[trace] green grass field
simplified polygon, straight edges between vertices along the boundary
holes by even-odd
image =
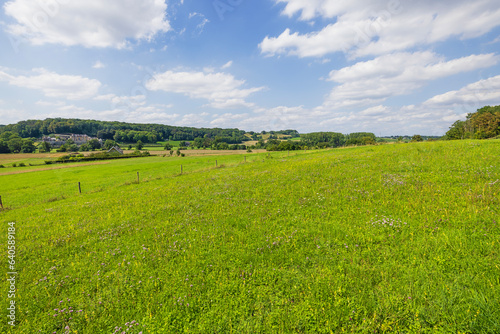
[[[16,222],[16,328],[7,325],[8,283],[2,280],[3,302],[0,333],[341,333],[500,333],[500,267],[499,250],[500,140],[400,144],[293,153],[252,154],[244,164],[241,156],[167,158],[156,157],[114,161],[104,164],[0,176],[0,193],[6,208],[0,214],[2,248],[6,249],[8,222]],[[4,272],[9,271],[4,251]],[[78,193],[77,182],[82,184],[82,195]]]

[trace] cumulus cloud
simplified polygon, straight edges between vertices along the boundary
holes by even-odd
[[[111,47],[120,49],[128,46],[131,40],[151,40],[157,33],[170,31],[170,25],[166,18],[167,4],[162,0],[150,0],[136,1],[110,0],[104,1],[96,0],[76,1],[56,0],[50,1],[28,0],[14,0],[4,3],[4,9],[6,14],[14,18],[18,23],[8,25],[8,31],[12,34],[28,40],[35,45],[51,44],[74,45],[82,45],[86,47]]]
[[[19,87],[33,89],[41,91],[45,96],[55,98],[64,98],[70,100],[81,100],[91,98],[96,96],[102,84],[98,80],[86,78],[81,76],[69,75],[61,75],[42,68],[33,70],[36,74],[29,76],[13,76],[0,69],[0,81],[6,81],[11,85]]]
[[[162,91],[183,94],[191,98],[208,100],[213,108],[225,108],[248,107],[253,105],[244,100],[255,92],[261,91],[264,87],[250,88],[240,88],[245,85],[245,80],[237,80],[231,74],[210,72],[197,72],[167,71],[163,73],[155,74],[153,78],[146,83],[146,88],[153,91]]]
[[[93,65],[92,68],[97,69],[101,69],[106,67],[106,65],[100,61],[96,61]]]
[[[425,102],[423,105],[439,107],[437,106],[453,107],[459,105],[468,106],[480,108],[486,104],[500,104],[500,76],[497,76],[481,80],[468,85],[459,90],[452,91],[439,95],[433,97]],[[474,112],[476,110],[470,110],[470,112]]]
[[[379,103],[391,96],[406,95],[423,86],[430,81],[460,73],[493,66],[499,62],[500,58],[493,54],[473,55],[447,61],[441,56],[429,51],[410,53],[399,53],[386,55],[364,62],[359,62],[352,66],[330,72],[329,80],[338,83],[338,86],[334,87],[327,99],[327,103],[333,107],[346,107],[354,105],[362,105]]]
[[[286,54],[301,57],[319,57],[336,52],[345,52],[355,57],[384,54],[390,52],[406,50],[419,45],[425,45],[457,37],[465,39],[481,36],[500,25],[500,10],[497,0],[486,0],[474,2],[463,0],[454,1],[448,0],[439,2],[427,0],[418,1],[382,0],[358,0],[348,1],[326,0],[276,0],[276,2],[286,4],[282,14],[290,16],[300,13],[299,20],[310,20],[320,17],[330,22],[320,30],[304,34],[287,29],[277,37],[266,37],[260,45],[261,52],[268,55]]]

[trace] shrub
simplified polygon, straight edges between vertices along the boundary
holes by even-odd
[[[17,165],[18,164],[14,163],[13,162],[12,167],[17,167]]]
[[[0,165],[0,168],[5,168],[5,166],[4,165]]]
[[[19,166],[20,167],[24,167],[27,166],[23,163],[20,163]]]

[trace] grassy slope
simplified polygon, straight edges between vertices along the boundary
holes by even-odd
[[[235,167],[208,169],[207,158],[192,158],[192,173],[175,177],[177,165],[145,159],[56,171],[0,176],[1,191],[14,199],[9,210],[0,213],[2,235],[6,236],[7,222],[16,220],[19,252],[18,323],[15,332],[63,333],[66,326],[79,333],[110,333],[134,320],[141,324],[128,331],[132,333],[195,332],[339,332],[343,329],[354,332],[385,331],[500,332],[500,317],[498,195],[500,191],[498,141],[479,142],[465,141],[408,144],[333,150],[287,158],[262,159]],[[127,181],[139,170],[146,180],[137,185]],[[80,180],[86,180],[83,195],[76,195],[73,187]],[[0,332],[11,331],[4,320],[0,325]],[[51,202],[46,199],[49,193],[56,194]],[[8,289],[2,281],[2,292]]]

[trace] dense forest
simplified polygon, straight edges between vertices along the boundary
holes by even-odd
[[[301,138],[302,142],[306,145],[310,147],[317,147],[321,148],[326,147],[335,147],[357,145],[368,145],[376,143],[376,136],[372,133],[361,132],[357,133],[353,133],[346,135],[341,133],[329,132],[318,132],[302,135]]]
[[[91,120],[53,118],[42,120],[33,120],[21,121],[17,123],[0,127],[0,133],[9,131],[23,138],[39,138],[45,135],[73,133],[76,134],[84,134],[104,140],[109,139],[119,141],[136,142],[140,140],[147,143],[165,140],[172,140],[176,141],[185,140],[193,140],[198,137],[214,137],[218,136],[234,142],[240,142],[245,140],[245,131],[237,129],[223,129],[217,128],[211,129],[184,127],[179,127],[156,124],[142,124]]]
[[[478,112],[468,114],[465,121],[458,120],[451,126],[449,131],[446,134],[445,138],[450,140],[465,139],[483,139],[494,138],[500,136],[500,106],[486,106],[476,111]]]

